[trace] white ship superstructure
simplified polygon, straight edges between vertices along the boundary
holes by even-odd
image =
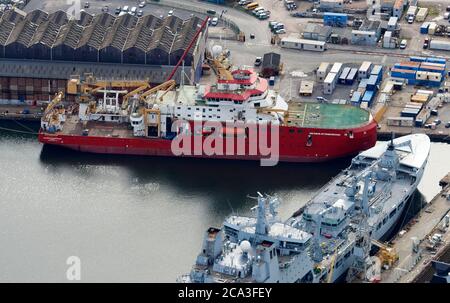
[[[346,169],[322,188],[309,202],[285,222],[278,220],[276,212],[277,198],[259,195],[254,217],[231,216],[224,221],[223,229],[211,228],[206,233],[202,249],[190,274],[179,277],[180,282],[208,283],[213,282],[288,282],[334,282],[346,273],[349,279],[364,272],[368,265],[371,241],[381,239],[389,234],[398,221],[408,201],[418,186],[427,163],[430,147],[430,140],[426,135],[416,134],[398,138],[389,142],[381,143],[355,157],[350,167]]]

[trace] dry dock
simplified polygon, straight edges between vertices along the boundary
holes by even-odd
[[[395,236],[391,242],[393,247],[398,253],[399,257],[399,261],[391,268],[381,273],[381,281],[385,283],[407,283],[415,281],[418,276],[429,267],[430,261],[437,258],[450,249],[450,233],[449,228],[443,229],[442,226],[446,215],[450,214],[450,201],[449,197],[450,193],[450,185],[448,181],[450,178],[450,172],[440,183],[443,188],[441,192],[416,215],[400,233]],[[436,234],[442,235],[442,241],[440,241],[432,248],[430,237]],[[416,238],[417,245],[415,251],[413,249],[413,242],[412,238]]]

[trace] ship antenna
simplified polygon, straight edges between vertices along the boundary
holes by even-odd
[[[395,136],[394,132],[391,132],[391,138],[389,146],[389,149],[392,150],[394,149],[394,141],[393,143]]]
[[[228,205],[231,209],[233,215],[235,215],[234,209],[233,208],[228,198],[227,200],[226,200]]]

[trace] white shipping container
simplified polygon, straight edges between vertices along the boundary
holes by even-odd
[[[450,41],[437,40],[433,39],[432,39],[430,43],[430,49],[440,50],[444,50],[449,51],[450,49]]]
[[[319,81],[323,81],[325,78],[328,72],[330,65],[330,63],[326,62],[322,62],[319,67],[317,71],[317,77]]]
[[[437,27],[437,23],[433,22],[431,22],[428,28],[428,34],[433,35],[434,35]]]
[[[408,9],[406,16],[408,17],[413,16],[415,16],[417,11],[417,6],[410,6]]]
[[[330,73],[334,73],[338,75],[339,75],[342,69],[343,64],[338,62],[334,63],[330,71]]]
[[[397,126],[408,127],[412,127],[414,122],[412,117],[388,117],[387,122],[388,125],[391,126]]]
[[[425,19],[428,13],[428,8],[420,8],[418,12],[417,11],[416,21],[421,22],[423,22]]]

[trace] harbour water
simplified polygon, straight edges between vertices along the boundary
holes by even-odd
[[[277,195],[282,198],[279,215],[285,219],[305,203],[311,195],[342,169],[348,166],[350,159],[331,163],[310,165],[286,163],[271,168],[258,166],[258,162],[108,156],[83,154],[56,148],[43,148],[33,136],[18,136],[0,131],[0,282],[66,282],[67,257],[76,256],[81,259],[81,280],[85,282],[174,282],[177,275],[188,272],[199,250],[204,231],[210,226],[219,226],[225,217],[233,212],[247,215],[254,202],[248,195],[256,196],[256,191]],[[419,189],[428,202],[439,190],[438,182],[450,169],[450,145],[433,142],[428,166]]]

